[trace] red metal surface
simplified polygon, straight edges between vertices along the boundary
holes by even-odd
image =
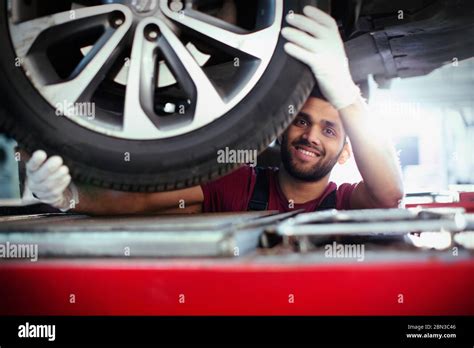
[[[124,261],[105,260],[91,261],[57,260],[34,263],[20,262],[0,263],[0,315],[474,315],[474,260],[453,262],[432,261],[428,262],[294,266],[289,265],[215,264],[204,263],[195,260],[174,262],[134,260]],[[70,302],[73,294],[76,303]]]
[[[460,192],[459,194],[459,198],[460,202],[466,202],[466,203],[470,202],[474,204],[474,192]]]
[[[464,208],[467,213],[474,213],[474,202],[466,201],[462,201],[464,202],[448,203],[432,203],[410,204],[406,204],[406,208],[420,207],[429,208],[446,207],[450,208],[449,207],[453,208],[460,207]]]

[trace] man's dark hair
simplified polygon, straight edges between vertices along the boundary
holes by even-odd
[[[327,100],[321,92],[319,87],[317,83],[316,83],[311,92],[310,95],[312,97],[318,98],[323,100],[327,101]]]

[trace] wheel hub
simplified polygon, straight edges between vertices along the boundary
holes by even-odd
[[[159,7],[158,6],[158,1],[156,0],[132,0],[130,6],[132,10],[136,13],[140,15],[145,14],[150,15],[154,13]]]

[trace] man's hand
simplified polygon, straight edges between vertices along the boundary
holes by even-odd
[[[35,152],[26,164],[26,172],[27,176],[25,193],[23,195],[23,199],[30,199],[33,197],[40,201],[63,211],[67,211],[79,202],[78,192],[76,186],[71,182],[71,178],[68,167],[64,165],[61,157],[55,155],[47,160],[47,155],[44,151],[40,150]]]
[[[339,34],[337,25],[334,19],[323,11],[311,6],[306,6],[302,12],[306,15],[293,14],[286,17],[287,22],[296,28],[285,27],[281,33],[283,37],[289,41],[284,47],[286,52],[293,57],[301,61],[309,66],[313,72],[319,85],[321,91],[328,101],[338,110],[342,109],[354,103],[360,95],[360,91],[354,83],[350,74],[348,62],[345,52],[343,43]]]

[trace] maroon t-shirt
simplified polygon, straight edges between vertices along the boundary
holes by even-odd
[[[244,166],[227,175],[214,181],[201,185],[204,195],[203,212],[223,212],[246,211],[253,192],[256,181],[256,173],[253,167],[248,166]],[[268,175],[269,187],[269,199],[268,210],[277,210],[280,212],[286,212],[294,210],[303,209],[307,212],[313,212],[324,199],[327,195],[336,189],[336,209],[341,210],[345,210],[350,209],[350,197],[357,184],[344,183],[338,187],[334,182],[330,182],[321,196],[313,200],[299,204],[294,203],[293,208],[290,208],[289,200],[284,195],[278,183],[278,168],[269,168],[265,168],[265,174]]]

